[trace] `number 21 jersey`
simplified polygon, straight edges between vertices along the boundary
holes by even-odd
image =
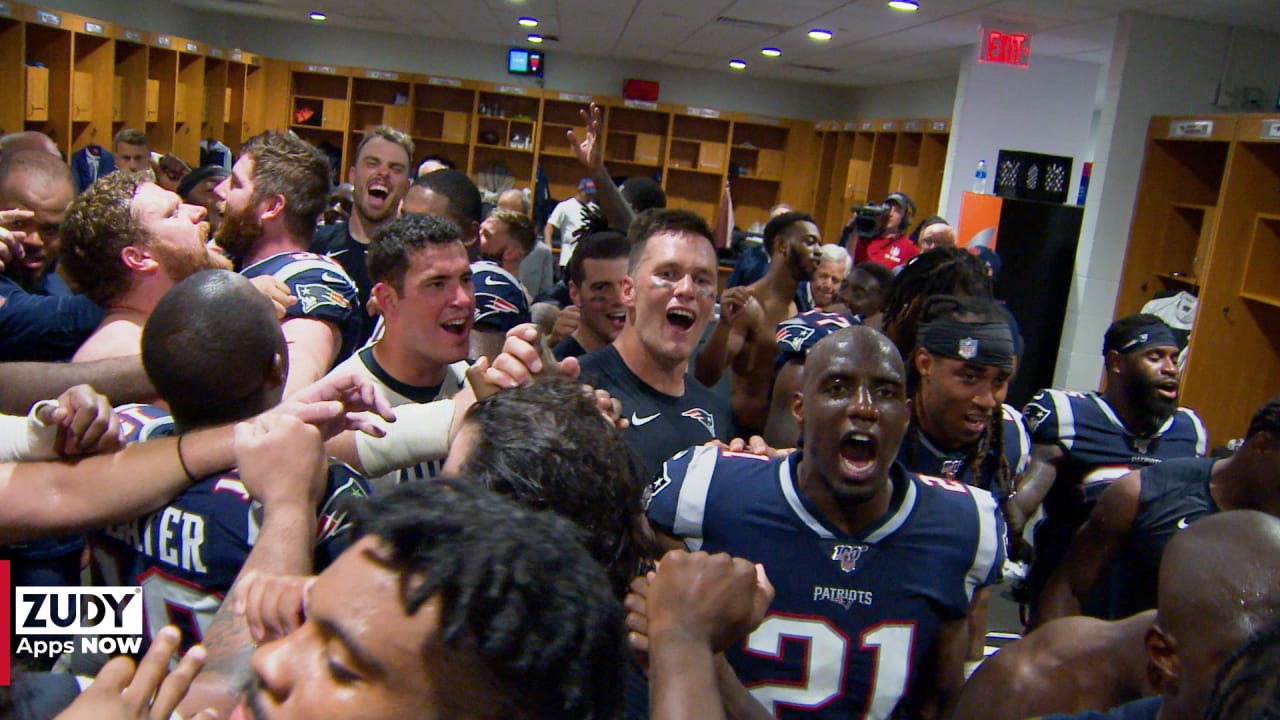
[[[861,533],[847,536],[826,521],[797,488],[800,453],[774,460],[699,446],[668,461],[647,494],[647,516],[656,527],[684,541],[688,549],[727,553],[763,564],[777,594],[762,624],[740,645],[725,654],[752,695],[778,718],[888,718],[914,685],[917,666],[932,650],[941,623],[965,617],[974,589],[998,581],[1003,560],[1003,523],[989,493],[957,482],[911,474],[895,463],[891,475],[893,491],[889,512]]]

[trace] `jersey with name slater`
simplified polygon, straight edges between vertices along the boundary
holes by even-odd
[[[472,263],[471,267],[475,301],[474,326],[481,328],[506,332],[520,324],[531,322],[529,303],[523,287],[517,278],[497,264],[490,261],[481,260]]]
[[[286,319],[303,318],[325,321],[333,324],[340,332],[342,343],[333,365],[339,363],[353,352],[360,338],[364,309],[358,306],[358,292],[355,285],[340,265],[332,259],[312,253],[299,251],[276,254],[242,269],[241,274],[250,279],[261,276],[271,276],[289,287],[298,302],[286,309]]]
[[[1126,427],[1103,397],[1094,392],[1085,393],[1042,389],[1024,408],[1023,417],[1034,444],[1057,445],[1064,455],[1056,464],[1056,478],[1043,503],[1045,518],[1035,530],[1036,559],[1028,579],[1032,595],[1036,595],[1064,555],[1074,533],[1087,517],[1098,497],[1115,480],[1133,470],[1176,458],[1204,456],[1207,446],[1207,434],[1201,419],[1191,409],[1179,408],[1152,434],[1144,436],[1133,433]]]
[[[994,481],[1002,458],[1009,468],[1010,478],[1024,471],[1029,460],[1031,442],[1018,411],[1007,405],[1002,405],[1002,453],[997,453],[993,444],[975,469],[969,458],[968,447],[952,451],[945,451],[932,442],[918,425],[912,429],[900,448],[898,460],[910,471],[957,481],[991,492],[999,503],[1008,497],[1008,488],[995,487]]]
[[[683,540],[688,549],[727,553],[763,564],[777,594],[761,626],[725,655],[754,697],[778,718],[888,718],[914,688],[922,662],[934,645],[941,623],[965,617],[974,589],[999,581],[1003,558],[1004,523],[990,494],[953,481],[914,474],[895,464],[891,473],[893,493],[888,512],[866,530],[849,537],[830,524],[798,489],[800,452],[775,460],[699,446],[671,459],[646,494],[647,515],[657,529]]]
[[[248,494],[235,469],[201,479],[162,508],[146,516],[107,528],[92,535],[92,571],[96,584],[112,586],[142,585],[148,638],[168,623],[182,629],[184,648],[199,641],[254,546],[262,520],[262,506]],[[315,572],[319,572],[351,544],[348,503],[370,495],[366,481],[346,465],[331,460],[325,494],[318,511],[314,551]],[[117,409],[129,443],[174,434],[173,422],[162,408],[146,405],[128,405]]]

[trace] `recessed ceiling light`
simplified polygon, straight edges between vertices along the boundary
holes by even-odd
[[[829,30],[818,28],[809,30],[808,35],[811,39],[823,41],[829,40],[833,37],[833,33]]]
[[[322,22],[327,20],[327,14],[320,12],[312,12],[308,15],[310,19],[317,22]]]
[[[527,37],[528,42],[538,44],[542,43],[544,40],[544,36],[537,34],[529,34]]]
[[[536,27],[539,25],[539,21],[535,18],[531,17],[522,17],[518,19],[518,24],[525,27]]]
[[[900,11],[909,12],[916,12],[919,8],[919,3],[915,0],[889,0],[887,4],[889,8]]]
[[[745,69],[748,65],[744,61],[737,59],[729,61],[729,66],[733,69],[737,70],[741,70]]]
[[[770,57],[779,57],[782,53],[780,49],[772,47],[766,47],[760,51],[763,56]]]

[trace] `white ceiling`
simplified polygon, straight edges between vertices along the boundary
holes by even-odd
[[[549,55],[558,52],[621,59],[633,59],[728,72],[727,61],[738,57],[748,62],[748,75],[854,87],[863,87],[955,76],[966,51],[979,39],[979,27],[985,22],[999,28],[1033,31],[1033,54],[1107,64],[1118,14],[1132,10],[1280,33],[1280,3],[1276,0],[920,0],[920,11],[906,14],[888,9],[883,0],[359,0],[171,0],[182,5],[221,12],[308,22],[306,15],[315,9],[329,14],[328,25],[507,46],[522,44],[529,30],[516,25],[517,18],[530,15],[542,21],[536,32],[559,39],[542,45]],[[836,35],[828,42],[816,42],[806,37],[809,28],[829,28]],[[758,53],[765,46],[781,48],[783,56],[770,59]]]

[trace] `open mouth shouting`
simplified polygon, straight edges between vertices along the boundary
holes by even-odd
[[[441,323],[442,329],[451,334],[461,337],[466,335],[470,326],[470,317],[462,317],[455,319],[447,320]]]
[[[878,468],[878,440],[873,436],[865,432],[853,431],[844,435],[841,441],[839,449],[840,475],[846,478],[861,482],[873,479]]]
[[[369,204],[373,207],[380,209],[385,207],[392,191],[390,183],[382,179],[374,179],[368,185],[366,189]]]
[[[695,312],[689,309],[681,307],[672,307],[667,310],[666,317],[669,326],[681,333],[687,333],[692,329],[697,320],[697,316]]]
[[[1178,396],[1178,381],[1172,381],[1163,382],[1157,385],[1156,389],[1159,396],[1168,400],[1176,400]]]
[[[619,331],[626,325],[626,313],[624,309],[616,312],[610,312],[605,314],[606,320],[612,329]]]

